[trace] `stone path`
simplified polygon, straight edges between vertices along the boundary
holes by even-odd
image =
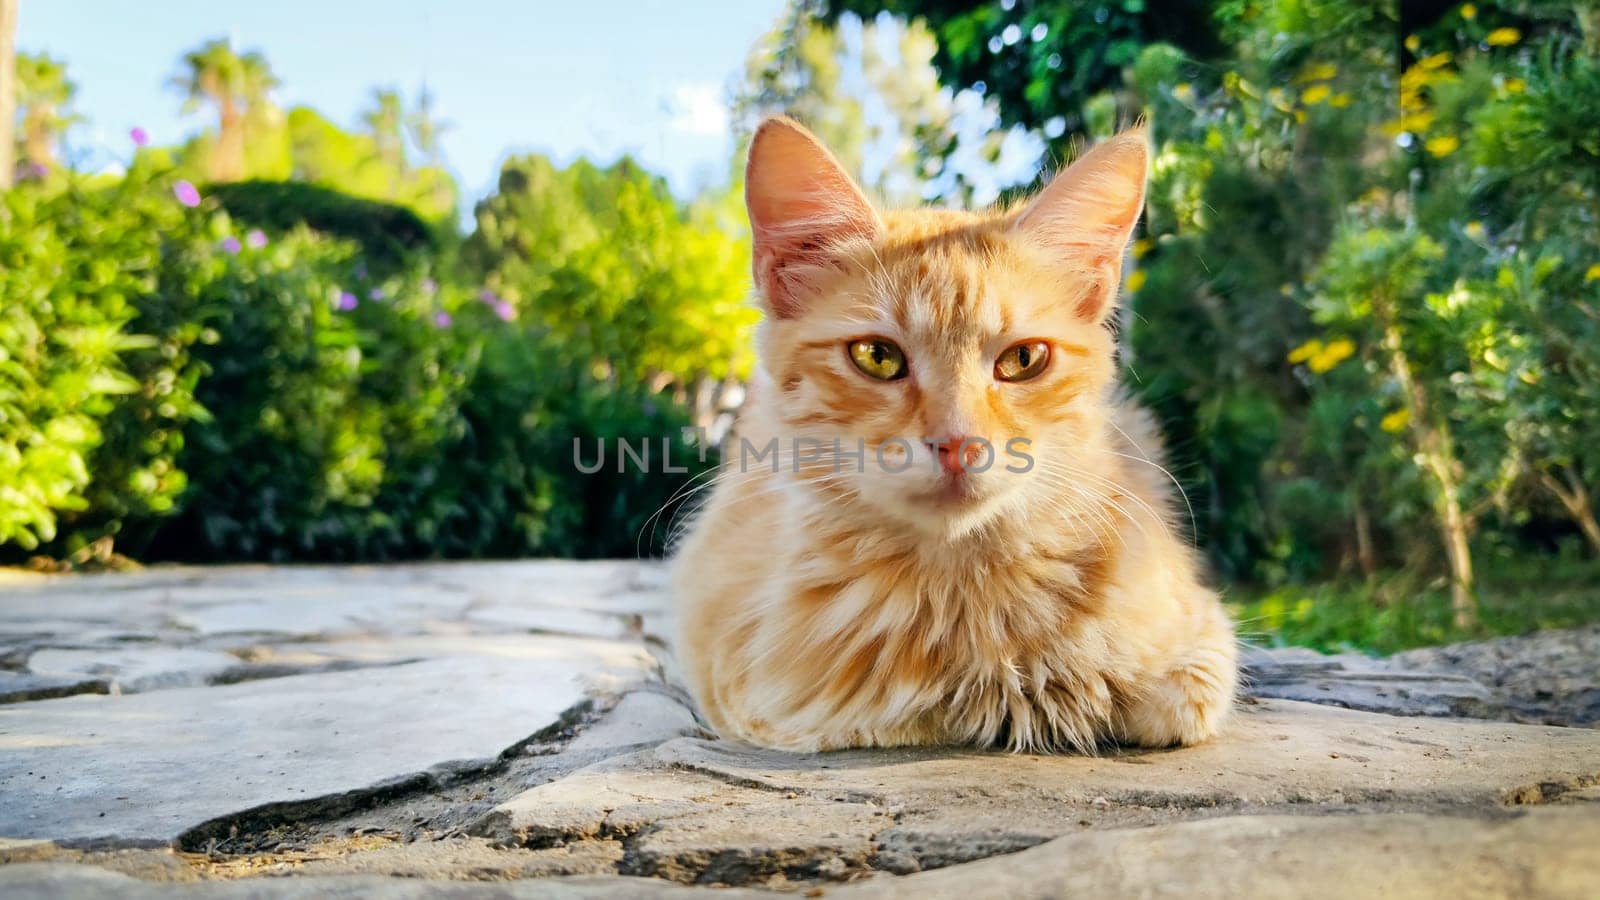
[[[702,731],[662,664],[663,571],[652,564],[535,562],[385,567],[156,569],[132,574],[43,578],[0,573],[0,896],[322,896],[331,892],[395,896],[669,896],[721,885],[721,897],[788,889],[831,896],[1275,896],[1598,896],[1600,883],[1600,728],[1600,649],[1600,628],[1413,652],[1384,660],[1286,650],[1249,653],[1251,693],[1232,726],[1213,744],[1172,752],[1110,752],[1097,758],[933,749],[801,755],[770,752],[714,740]]]

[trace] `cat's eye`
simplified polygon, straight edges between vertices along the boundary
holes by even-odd
[[[867,375],[878,380],[889,381],[903,377],[907,370],[905,357],[900,348],[892,342],[879,338],[867,338],[851,342],[848,347],[849,356],[857,368]]]
[[[1043,372],[1049,361],[1050,348],[1048,343],[1041,341],[1025,341],[1014,345],[1004,351],[996,361],[994,369],[995,379],[1007,382],[1019,382],[1029,380],[1036,377]]]

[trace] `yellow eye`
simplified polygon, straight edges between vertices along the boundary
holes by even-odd
[[[1025,341],[1012,346],[1002,353],[995,363],[995,378],[1007,382],[1019,382],[1029,380],[1041,374],[1048,364],[1050,353],[1050,344],[1040,341]]]
[[[857,368],[870,377],[885,381],[895,380],[904,376],[907,369],[904,355],[900,348],[893,343],[880,338],[868,338],[851,342],[848,347],[850,357]]]

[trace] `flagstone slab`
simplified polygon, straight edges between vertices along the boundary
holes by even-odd
[[[302,801],[373,788],[450,764],[487,761],[550,724],[595,691],[639,678],[651,662],[635,645],[527,635],[513,642],[498,642],[490,653],[453,655],[361,669],[120,696],[91,695],[0,706],[0,836],[84,844],[165,845],[207,820],[268,804]]]

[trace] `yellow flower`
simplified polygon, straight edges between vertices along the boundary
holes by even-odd
[[[1425,144],[1427,151],[1435,157],[1444,157],[1456,151],[1460,146],[1460,139],[1452,135],[1445,135],[1429,139]]]
[[[1505,90],[1509,93],[1523,93],[1526,89],[1526,83],[1524,79],[1513,77],[1505,81],[1504,86]]]
[[[1149,252],[1153,245],[1151,240],[1147,238],[1141,238],[1134,241],[1132,245],[1132,254],[1136,259],[1141,258]]]
[[[1354,353],[1356,347],[1352,341],[1345,339],[1331,341],[1309,359],[1307,364],[1313,373],[1321,374],[1331,370]]]
[[[1420,40],[1417,35],[1413,34],[1406,37],[1404,43],[1406,49],[1412,52],[1416,52],[1420,47]]]
[[[1384,432],[1395,433],[1404,429],[1409,422],[1410,418],[1409,409],[1401,408],[1384,416],[1380,422],[1380,427]]]
[[[1507,46],[1517,43],[1521,38],[1521,34],[1518,29],[1511,27],[1504,27],[1491,30],[1485,38],[1485,42],[1491,46]]]
[[[1474,3],[1467,3],[1462,5],[1459,11],[1463,19],[1470,20],[1475,19],[1478,11]]]
[[[1301,96],[1302,102],[1308,105],[1314,105],[1328,99],[1332,93],[1330,88],[1322,83],[1311,87],[1304,91]]]
[[[1193,98],[1193,87],[1188,83],[1181,83],[1173,86],[1173,96],[1180,101],[1187,102]]]
[[[1126,287],[1129,292],[1136,292],[1143,286],[1147,279],[1146,273],[1142,270],[1136,270],[1127,277],[1126,283]]]
[[[1447,51],[1431,55],[1418,61],[1417,66],[1426,71],[1436,70],[1450,63],[1453,58],[1451,53]]]
[[[1332,96],[1329,101],[1329,105],[1334,108],[1344,108],[1350,105],[1352,98],[1349,93],[1341,92]]]
[[[1310,66],[1296,78],[1296,83],[1303,83],[1330,79],[1336,76],[1338,70],[1336,65],[1324,62],[1316,64]]]
[[[1435,113],[1424,111],[1420,112],[1408,113],[1395,120],[1390,121],[1383,126],[1386,132],[1392,135],[1396,135],[1403,132],[1419,132],[1424,131],[1431,125],[1435,118]]]
[[[1484,228],[1481,221],[1474,220],[1467,223],[1464,228],[1465,234],[1474,239],[1481,239],[1484,234]]]
[[[1287,361],[1292,364],[1298,364],[1304,362],[1322,351],[1324,345],[1320,339],[1311,339],[1290,351],[1287,357]]]
[[[1600,263],[1596,263],[1588,267],[1585,273],[1584,278],[1585,283],[1600,280]]]

